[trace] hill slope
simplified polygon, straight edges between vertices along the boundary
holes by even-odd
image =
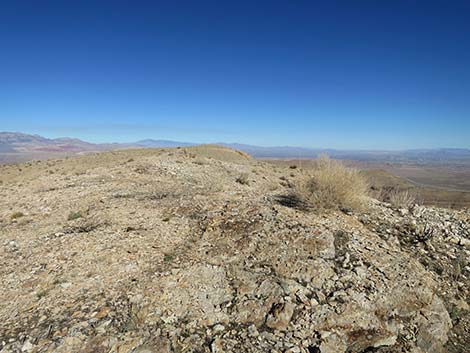
[[[280,205],[276,200],[289,191],[289,186],[306,172],[259,162],[240,152],[217,146],[204,146],[175,149],[115,151],[66,159],[0,167],[0,244],[2,251],[0,271],[0,342],[5,352],[267,352],[463,352],[469,345],[469,289],[470,221],[468,212],[416,207],[412,211],[394,209],[373,200],[367,214],[334,213],[317,215]]]

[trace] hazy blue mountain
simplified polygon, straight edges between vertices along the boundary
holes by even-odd
[[[154,148],[166,148],[181,147],[185,147],[195,145],[194,143],[182,142],[167,140],[162,140],[144,139],[146,140],[141,140],[134,143],[131,143],[130,145],[143,147]]]
[[[3,151],[9,150],[10,152],[19,151],[32,151],[45,149],[46,150],[53,149],[57,151],[61,149],[66,150],[80,151],[101,150],[112,149],[113,144],[97,144],[91,143],[75,138],[64,137],[53,139],[46,138],[39,135],[34,135],[16,132],[0,132],[0,143]]]
[[[235,143],[222,143],[217,144],[243,151],[257,158],[304,159],[314,158],[321,154],[326,154],[333,158],[347,160],[393,162],[434,163],[459,163],[470,164],[470,149],[454,148],[424,149],[414,149],[399,151],[349,150],[343,150],[286,146],[279,146],[267,147]],[[77,153],[86,152],[103,151],[133,147],[154,148],[186,147],[196,145],[196,143],[166,140],[146,139],[131,143],[117,143],[99,144],[91,143],[75,138],[66,137],[53,139],[49,139],[38,135],[33,135],[15,132],[0,132],[0,161],[15,161],[15,154],[21,154],[26,155],[20,160],[25,160],[29,158],[27,154],[31,154],[30,159],[36,158],[35,154],[42,153],[39,158],[44,158],[44,154],[50,153],[52,158],[55,153],[59,153],[72,155]]]

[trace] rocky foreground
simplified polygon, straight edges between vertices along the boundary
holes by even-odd
[[[242,153],[219,147],[204,146],[193,148],[122,151],[59,160],[0,167],[0,352],[103,352],[126,353],[175,352],[352,352],[468,352],[470,345],[469,291],[470,287],[470,212],[417,207],[410,209],[395,209],[372,199],[366,213],[335,212],[319,215],[293,207],[285,200],[290,188],[305,171],[273,166],[259,162]]]

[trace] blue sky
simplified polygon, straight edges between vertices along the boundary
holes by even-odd
[[[470,147],[470,1],[274,1],[85,1],[0,1],[0,130],[36,133],[50,137],[71,136],[96,142],[127,141],[149,138],[199,142],[236,142],[263,145],[289,145],[354,149],[393,149],[439,147]]]

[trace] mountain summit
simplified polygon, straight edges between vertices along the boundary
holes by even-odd
[[[454,211],[413,205],[404,209],[368,198],[368,212],[345,210],[318,214],[297,205],[291,191],[309,172],[300,168],[281,167],[258,161],[242,152],[219,146],[200,146],[176,149],[148,149],[116,151],[45,162],[0,166],[2,193],[0,200],[0,244],[2,248],[0,307],[0,335],[3,352],[260,352],[275,351],[292,353],[401,352],[464,352],[469,343],[469,337],[470,219],[467,211]]]

